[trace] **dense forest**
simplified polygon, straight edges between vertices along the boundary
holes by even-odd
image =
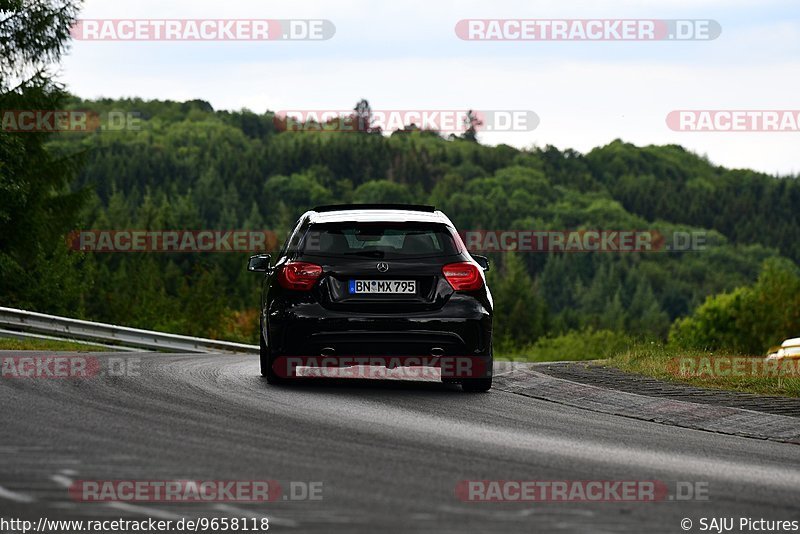
[[[247,253],[83,253],[68,250],[66,234],[78,229],[215,229],[268,229],[283,237],[300,214],[314,205],[343,202],[408,202],[433,204],[447,213],[459,229],[574,230],[657,230],[664,236],[676,231],[706,233],[706,246],[700,250],[644,252],[491,253],[490,284],[497,304],[496,341],[500,353],[521,354],[551,347],[556,338],[600,352],[622,340],[668,340],[690,346],[759,352],[800,330],[798,313],[764,322],[772,326],[741,340],[735,332],[714,336],[714,321],[724,316],[708,308],[728,306],[729,295],[749,291],[753,301],[764,302],[756,293],[770,290],[769,274],[795,281],[800,257],[800,186],[797,179],[723,168],[677,145],[640,147],[618,140],[585,154],[548,147],[483,146],[472,131],[448,137],[413,127],[394,132],[285,131],[272,113],[217,111],[204,101],[83,100],[66,95],[66,108],[92,111],[102,118],[115,111],[135,114],[134,128],[51,134],[45,148],[55,164],[74,166],[68,185],[59,195],[80,205],[60,226],[42,254],[3,254],[3,304],[126,325],[251,342],[255,339],[258,280],[244,271]],[[725,321],[745,321],[748,315],[727,309]]]

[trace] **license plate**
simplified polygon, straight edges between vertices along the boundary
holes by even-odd
[[[412,280],[349,280],[349,294],[412,294],[416,293],[416,281]]]

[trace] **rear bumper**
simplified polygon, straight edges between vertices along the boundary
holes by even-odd
[[[427,356],[431,355],[456,356],[490,356],[491,350],[492,316],[478,300],[466,295],[453,295],[443,307],[437,310],[394,314],[356,313],[330,310],[311,302],[290,304],[275,302],[267,317],[267,328],[264,335],[273,355],[315,356],[320,354],[342,356]]]

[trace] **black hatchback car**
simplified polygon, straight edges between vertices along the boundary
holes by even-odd
[[[272,266],[267,254],[250,257],[248,271],[264,272],[260,319],[261,372],[269,383],[280,383],[297,376],[290,365],[313,366],[324,360],[325,366],[345,366],[377,364],[392,368],[417,365],[439,367],[442,381],[462,384],[464,391],[487,391],[492,385],[492,327],[493,303],[484,273],[489,267],[487,258],[470,255],[449,218],[429,205],[325,205],[302,214]]]

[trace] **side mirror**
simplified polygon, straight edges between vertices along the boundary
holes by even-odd
[[[489,260],[486,256],[476,255],[472,255],[473,258],[479,265],[484,271],[488,271],[490,268],[490,264]]]
[[[258,254],[250,257],[247,268],[248,272],[266,272],[270,270],[270,262],[271,256],[268,254]]]

